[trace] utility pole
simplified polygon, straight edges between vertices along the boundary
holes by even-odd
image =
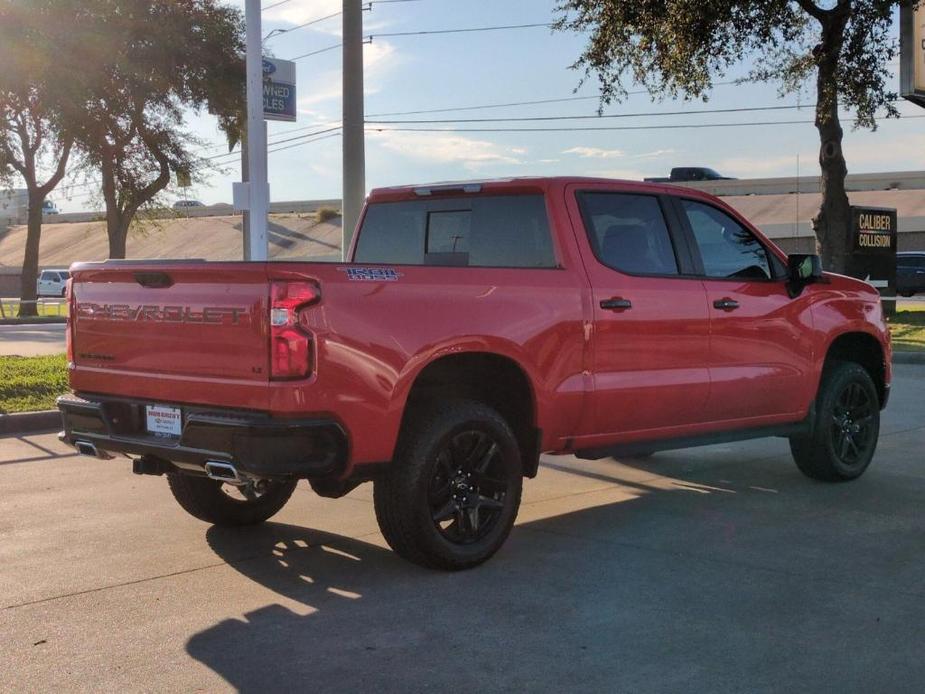
[[[261,0],[246,0],[246,75],[247,97],[247,151],[249,203],[249,234],[245,241],[245,260],[262,261],[267,259],[267,216],[269,204],[269,193],[267,179],[267,143],[263,104],[263,68],[261,14]]]
[[[343,177],[342,210],[342,253],[346,258],[365,198],[364,87],[363,44],[363,0],[343,0],[343,93]]]
[[[249,179],[248,143],[246,124],[242,132],[240,144],[241,148],[241,178],[242,182],[247,183]],[[249,246],[250,240],[250,210],[242,210],[242,228],[243,250],[242,258],[245,260],[250,260],[250,250]]]

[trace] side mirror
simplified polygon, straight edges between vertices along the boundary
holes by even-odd
[[[793,254],[788,257],[788,286],[792,298],[798,296],[804,287],[809,284],[822,281],[823,277],[823,272],[821,259],[818,255],[810,254]]]

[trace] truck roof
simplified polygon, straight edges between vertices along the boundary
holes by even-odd
[[[372,190],[368,199],[369,203],[416,199],[443,194],[510,193],[543,192],[553,187],[561,187],[571,184],[616,184],[622,188],[641,192],[683,194],[688,196],[715,199],[715,197],[692,188],[668,184],[596,177],[568,176],[539,176],[437,182],[377,188]]]

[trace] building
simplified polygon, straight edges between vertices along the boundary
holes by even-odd
[[[28,211],[28,191],[24,189],[0,189],[0,230],[11,225],[25,223]]]

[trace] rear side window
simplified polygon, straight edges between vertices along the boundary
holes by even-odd
[[[658,198],[654,196],[619,193],[584,192],[579,194],[579,200],[590,239],[596,255],[604,265],[625,273],[651,275],[679,275],[678,264],[671,239]]]
[[[442,199],[371,204],[368,208],[359,234],[354,262],[392,264],[527,268],[550,268],[557,267],[543,195],[519,195],[452,199]]]
[[[681,203],[690,225],[703,262],[705,276],[712,278],[752,279],[771,279],[777,274],[766,249],[753,234],[727,214],[709,205],[682,198]]]

